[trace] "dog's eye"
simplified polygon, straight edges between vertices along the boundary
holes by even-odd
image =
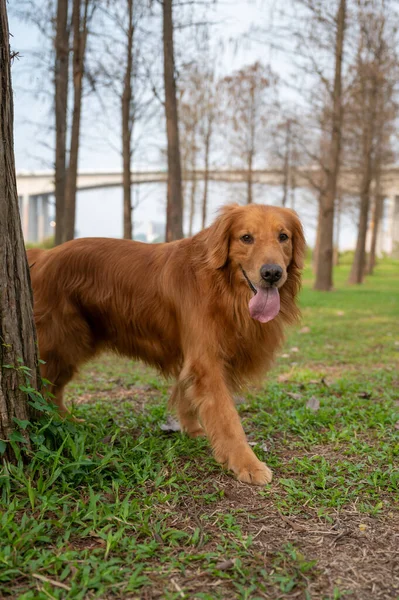
[[[284,233],[280,233],[279,236],[279,240],[280,242],[284,242],[284,241],[288,240],[288,235]]]
[[[252,235],[250,234],[246,234],[240,237],[241,241],[245,243],[246,244],[252,244],[254,241],[254,239]]]

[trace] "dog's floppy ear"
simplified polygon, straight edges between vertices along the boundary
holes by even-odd
[[[208,245],[208,261],[211,267],[215,269],[220,269],[225,265],[228,259],[230,239],[230,230],[231,228],[233,215],[236,211],[239,205],[234,204],[224,206],[220,211],[219,215],[215,222],[211,225],[208,231],[207,243]]]
[[[306,244],[302,225],[297,213],[293,210],[289,209],[292,215],[293,246],[293,254],[291,262],[288,268],[289,278],[293,284],[293,294],[295,295],[299,292],[301,279],[301,270],[303,269],[305,260]]]

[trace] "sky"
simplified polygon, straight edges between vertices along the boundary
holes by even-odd
[[[45,58],[45,48],[40,34],[34,25],[21,22],[11,10],[9,15],[12,50],[19,52],[20,58],[14,61],[12,69],[14,101],[15,154],[17,171],[47,170],[52,168],[54,136],[51,110],[51,80],[42,71],[37,69],[37,57]],[[292,69],[291,59],[279,53],[272,53],[262,44],[245,41],[245,36],[253,24],[268,23],[271,8],[276,0],[232,0],[228,2],[217,2],[209,13],[215,25],[211,29],[212,39],[223,38],[223,49],[219,53],[219,68],[221,72],[227,73],[258,60],[271,63],[272,67],[283,77],[288,77]],[[86,191],[78,193],[76,228],[78,237],[93,236],[121,237],[122,233],[122,188]],[[79,164],[80,170],[121,170],[121,157],[110,142],[110,130],[89,110],[86,110]],[[134,193],[138,205],[134,213],[135,231],[145,232],[149,221],[164,221],[166,189],[163,184],[137,187]],[[309,245],[314,243],[316,216],[316,203],[309,191],[296,190],[295,206],[303,220]],[[217,208],[228,201],[241,201],[244,197],[244,187],[213,183],[210,188],[209,214],[211,218],[216,214]],[[157,130],[151,143],[134,168],[151,169],[164,166],[160,152],[165,146],[165,136]],[[265,203],[280,203],[281,189],[257,185],[254,192],[255,201]],[[341,241],[343,249],[353,246],[355,232],[350,218],[343,222]],[[197,231],[200,226],[199,214],[193,225]],[[242,41],[238,46],[230,41],[238,38]]]

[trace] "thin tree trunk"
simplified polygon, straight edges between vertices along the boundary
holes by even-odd
[[[359,284],[363,282],[366,264],[366,244],[370,202],[370,190],[373,173],[373,150],[374,126],[376,115],[376,111],[378,88],[378,80],[374,77],[369,103],[369,110],[365,107],[363,111],[363,141],[362,164],[362,176],[360,192],[360,206],[358,232],[356,248],[348,283]],[[362,96],[364,103],[367,103],[366,93],[364,89]]]
[[[197,183],[196,174],[196,138],[197,118],[195,118],[192,124],[191,141],[189,152],[191,171],[192,177],[190,195],[189,218],[189,229],[188,234],[190,238],[193,233],[193,226],[195,211],[195,203]]]
[[[337,16],[337,26],[335,56],[335,72],[333,94],[333,104],[332,129],[330,147],[330,161],[327,176],[327,184],[325,193],[321,198],[320,227],[320,233],[315,283],[313,289],[328,291],[332,289],[333,283],[333,238],[334,216],[334,206],[340,166],[342,115],[342,69],[346,13],[346,0],[340,0]]]
[[[203,192],[202,213],[202,229],[206,228],[207,211],[208,197],[209,168],[209,164],[210,144],[212,132],[212,118],[208,116],[208,126],[206,135],[205,140],[205,154],[204,177],[204,188]]]
[[[253,153],[251,150],[248,154],[247,173],[247,204],[251,204],[253,201]]]
[[[371,244],[370,249],[370,253],[368,259],[367,271],[365,272],[369,275],[372,275],[376,264],[376,253],[377,241],[379,233],[379,229],[381,221],[383,210],[384,196],[379,193],[380,189],[380,185],[376,185],[376,190],[374,206],[373,215],[373,224]]]
[[[336,218],[335,232],[334,255],[334,266],[339,266],[339,254],[340,232],[341,223],[342,205],[342,197],[341,193],[338,197],[337,201]]]
[[[290,121],[288,120],[286,124],[286,130],[285,149],[283,171],[284,178],[283,183],[283,189],[282,206],[285,207],[287,203],[288,197],[290,168]]]
[[[129,22],[127,36],[127,49],[126,66],[122,99],[122,143],[123,165],[123,235],[124,239],[132,239],[132,206],[131,183],[131,136],[132,132],[131,113],[132,91],[133,50],[134,25],[133,18],[133,0],[127,0],[128,16]]]
[[[295,175],[294,175],[291,170],[290,176],[291,182],[291,207],[294,211],[295,210],[296,204],[296,180]]]
[[[0,164],[0,353],[0,436],[2,459],[13,461],[15,456],[11,447],[7,442],[15,427],[15,419],[27,420],[30,414],[27,394],[21,390],[21,386],[26,385],[26,375],[21,366],[29,368],[29,383],[35,390],[39,388],[39,379],[36,338],[32,307],[32,294],[21,226],[17,193],[13,141],[13,107],[10,64],[9,33],[6,6],[6,2],[0,2],[0,137],[1,141]],[[29,447],[29,440],[26,436],[25,447]]]
[[[312,269],[314,274],[316,274],[319,255],[320,240],[321,218],[321,196],[322,192],[321,191],[318,200],[318,215],[317,222],[316,235],[314,249],[312,255]]]
[[[249,146],[247,168],[247,204],[251,204],[253,201],[253,165],[255,154],[255,132],[257,123],[256,122],[255,90],[255,84],[256,83],[252,82],[250,90],[251,105],[250,108],[250,128],[249,135],[250,133]]]
[[[191,237],[193,234],[193,229],[195,210],[196,187],[197,187],[196,173],[193,169],[192,175],[193,179],[192,180],[191,192],[190,201],[190,205],[189,228],[189,236]]]
[[[72,121],[69,162],[66,184],[65,209],[65,229],[64,242],[74,238],[75,230],[76,204],[78,159],[80,136],[81,115],[84,65],[87,37],[87,25],[89,0],[84,0],[83,16],[81,18],[81,6],[82,0],[73,0],[72,26],[73,28],[73,76],[74,98]]]
[[[67,108],[69,69],[69,37],[68,14],[68,0],[58,0],[57,7],[57,13],[55,47],[55,116],[56,138],[55,167],[55,219],[56,223],[55,232],[55,245],[62,243],[64,232],[65,202],[66,182],[66,144],[67,122]]]
[[[175,74],[173,34],[172,0],[163,0],[163,31],[164,65],[165,109],[167,137],[168,177],[167,190],[166,241],[172,241],[183,237],[183,205],[180,150],[179,140],[178,117]]]

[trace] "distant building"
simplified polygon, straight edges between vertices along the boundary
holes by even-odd
[[[165,235],[165,222],[160,222],[150,221],[147,223],[146,234],[146,241],[149,243],[159,242],[164,241]]]

